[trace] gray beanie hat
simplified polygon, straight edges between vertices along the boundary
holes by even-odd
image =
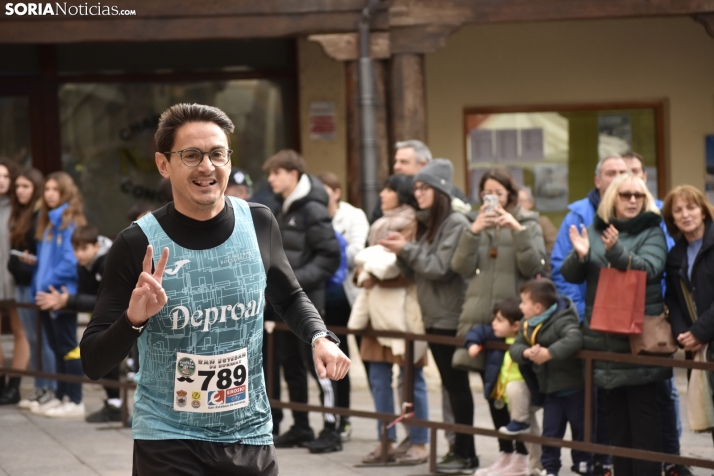
[[[452,198],[452,187],[453,166],[450,160],[438,158],[431,161],[418,172],[414,178],[414,182],[422,182],[442,192]]]

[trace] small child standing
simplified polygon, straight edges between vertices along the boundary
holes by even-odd
[[[38,292],[36,296],[36,302],[43,311],[55,311],[64,310],[74,312],[92,312],[95,306],[108,252],[112,244],[111,240],[98,234],[97,228],[91,225],[84,225],[76,228],[71,236],[71,241],[77,263],[77,273],[78,279],[76,293],[70,293],[64,285],[59,290],[49,285],[49,292]],[[94,423],[116,421],[121,421],[121,402],[119,389],[115,387],[105,387],[107,399],[102,409],[85,417],[86,422]],[[119,381],[119,367],[115,367],[105,378]]]
[[[519,370],[519,365],[515,364],[507,352],[500,350],[487,350],[486,355],[486,366],[482,376],[484,384],[484,394],[488,401],[495,427],[507,434],[516,434],[526,432],[540,433],[534,412],[531,408],[531,392]],[[465,336],[465,346],[472,358],[477,356],[486,342],[495,341],[512,344],[518,332],[523,315],[519,307],[520,300],[516,298],[508,298],[496,304],[493,310],[495,316],[491,325],[481,325],[473,327]],[[477,476],[497,475],[502,476],[528,476],[534,468],[528,468],[529,450],[532,458],[540,454],[540,445],[528,445],[529,449],[521,442],[515,442],[505,438],[499,440],[500,454],[495,463],[476,472]],[[511,424],[515,421],[524,422],[517,424],[517,428]]]
[[[573,440],[582,442],[584,433],[584,377],[582,361],[569,356],[581,349],[583,340],[578,314],[573,302],[567,297],[559,296],[553,282],[547,279],[537,279],[525,283],[521,288],[521,308],[524,318],[517,336],[509,351],[514,361],[521,363],[533,362],[540,391],[545,394],[543,422],[543,436],[562,439],[569,422]],[[561,467],[560,448],[543,446],[541,461],[547,475],[557,476]],[[572,450],[572,457],[575,467],[590,470],[591,453]]]

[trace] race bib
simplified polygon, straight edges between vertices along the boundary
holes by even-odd
[[[233,410],[247,406],[249,402],[248,391],[248,374],[247,349],[244,348],[230,353],[213,356],[187,354],[178,352],[175,376],[175,389],[174,410],[184,412],[212,413]]]

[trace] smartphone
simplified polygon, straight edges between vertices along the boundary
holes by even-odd
[[[497,195],[489,194],[483,196],[483,202],[486,206],[487,207],[483,210],[486,212],[494,211],[499,204],[499,199]]]
[[[26,255],[24,252],[16,250],[12,249],[14,250],[10,250],[10,254],[19,257],[23,257],[27,256],[30,259],[34,261],[36,261],[36,256],[29,254]]]

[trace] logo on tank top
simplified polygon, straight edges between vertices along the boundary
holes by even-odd
[[[176,330],[185,328],[190,323],[191,327],[198,328],[202,327],[204,332],[208,332],[213,325],[226,322],[228,318],[236,321],[240,319],[254,317],[262,310],[264,298],[264,292],[260,290],[258,302],[251,300],[246,303],[240,302],[233,305],[226,305],[191,311],[185,306],[181,305],[173,307],[169,312],[172,322],[172,329]]]
[[[185,260],[181,260],[176,262],[175,264],[175,268],[171,269],[167,269],[165,270],[165,274],[172,276],[176,275],[182,267],[183,267],[191,261],[187,259]]]

